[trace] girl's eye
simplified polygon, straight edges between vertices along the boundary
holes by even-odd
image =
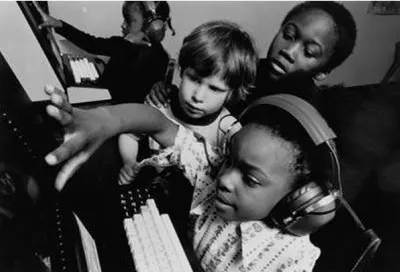
[[[312,51],[308,49],[305,49],[304,52],[305,56],[309,58],[315,57]]]
[[[284,27],[283,33],[283,37],[284,39],[294,41],[295,39],[295,34],[296,36],[294,29],[291,27],[286,27],[285,29]]]
[[[292,41],[294,41],[294,37],[291,33],[287,32],[286,34],[284,31],[283,35],[284,39]]]
[[[196,83],[200,83],[201,82],[201,78],[196,75],[191,73],[188,73],[186,74],[190,80]]]
[[[304,51],[305,56],[309,58],[313,58],[317,57],[317,52],[316,52],[313,50],[306,48]]]
[[[259,185],[260,185],[260,183],[255,177],[248,175],[244,175],[243,179],[246,185],[248,185],[248,186],[253,188]]]
[[[315,58],[321,55],[321,51],[320,51],[318,46],[312,45],[306,45],[304,49],[304,53],[306,57],[311,58]]]
[[[217,87],[211,86],[210,85],[210,90],[214,92],[220,93],[224,93],[228,91],[227,90],[221,89]]]

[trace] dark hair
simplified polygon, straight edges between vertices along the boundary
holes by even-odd
[[[170,16],[170,7],[167,1],[158,1],[156,8],[156,12],[165,22]]]
[[[333,49],[333,54],[324,68],[325,71],[331,71],[345,61],[353,51],[355,45],[357,33],[356,24],[352,15],[342,4],[332,1],[307,1],[297,5],[290,10],[285,17],[281,25],[285,25],[291,18],[305,12],[312,10],[321,10],[327,13],[333,19],[335,26],[335,30],[338,36],[338,39]]]
[[[201,25],[196,28],[184,39],[183,44],[179,53],[179,64],[182,73],[187,68],[192,68],[202,77],[206,77],[219,74],[232,91],[227,103],[234,103],[245,98],[248,89],[253,86],[256,74],[257,58],[257,54],[251,36],[234,23],[226,21],[211,21]]]
[[[240,120],[243,125],[250,124],[255,124],[265,129],[268,133],[289,144],[294,156],[294,160],[291,166],[293,176],[295,178],[292,185],[293,190],[311,181],[314,181],[321,184],[326,181],[332,178],[332,170],[330,153],[326,145],[317,146],[303,126],[297,119],[285,110],[276,106],[268,105],[259,105],[247,112]]]

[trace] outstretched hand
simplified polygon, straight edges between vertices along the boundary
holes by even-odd
[[[51,86],[46,86],[45,91],[50,97],[51,104],[46,108],[48,114],[59,122],[64,127],[64,139],[62,144],[45,157],[46,162],[50,165],[54,165],[67,161],[62,167],[56,178],[55,187],[61,191],[68,180],[79,168],[110,135],[107,133],[113,130],[106,127],[117,124],[106,109],[102,108],[97,108],[88,110],[84,110],[72,107],[69,103],[64,93],[60,90]]]

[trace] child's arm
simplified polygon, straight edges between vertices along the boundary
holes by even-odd
[[[161,113],[156,109],[146,105],[140,104],[123,104],[105,107],[101,107],[88,110],[84,110],[72,107],[63,92],[49,85],[44,89],[51,99],[51,104],[47,108],[48,114],[57,120],[64,128],[64,141],[61,145],[46,156],[46,160],[48,164],[53,165],[58,164],[66,160],[68,160],[57,175],[56,182],[56,188],[61,190],[67,181],[76,171],[105,140],[118,134],[131,131],[136,132],[142,132],[151,136],[163,146],[172,146],[178,131],[178,126],[169,120]]]
[[[111,56],[116,50],[120,50],[119,42],[111,38],[107,38],[97,37],[90,34],[84,32],[78,29],[64,21],[53,17],[47,14],[37,5],[38,12],[40,13],[43,22],[39,25],[39,29],[46,28],[53,28],[56,32],[58,34],[64,37],[88,52],[95,54]],[[151,47],[151,43],[145,40],[143,36],[131,42],[140,46]]]
[[[119,152],[122,158],[123,166],[119,174],[119,184],[127,184],[131,180],[133,172],[133,167],[137,161],[137,156],[139,147],[138,143],[138,139],[135,135],[131,134],[125,134],[127,133],[119,135],[118,142]]]

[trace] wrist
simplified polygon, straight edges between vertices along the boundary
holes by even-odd
[[[122,124],[122,120],[116,116],[112,114],[108,107],[100,107],[95,109],[101,117],[102,129],[103,133],[107,139],[123,132],[122,129],[123,128]]]

